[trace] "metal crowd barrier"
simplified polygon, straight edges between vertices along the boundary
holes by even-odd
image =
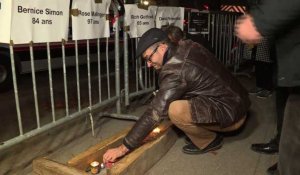
[[[135,53],[137,45],[139,38],[128,38],[126,31],[125,30],[123,34],[124,44],[124,81],[125,106],[131,105],[130,104],[130,99],[134,98],[134,97],[149,93],[155,90],[156,76],[154,69],[150,69],[147,67],[147,63],[140,58],[135,58],[135,54],[131,54],[129,57],[129,48],[130,50],[131,48],[130,53]]]
[[[236,73],[239,68],[240,64],[242,60],[242,43],[234,34],[234,27],[236,19],[242,14],[226,12],[223,13],[210,13],[211,19],[211,36],[209,36],[209,38],[212,42],[213,48],[215,49],[215,53],[217,57],[225,66],[234,68],[234,73]]]
[[[240,13],[226,12],[209,12],[209,33],[202,35],[210,42],[216,56],[225,66],[229,68],[233,68],[233,72],[235,73],[237,72],[242,61],[242,54],[243,48],[242,50],[243,45],[241,41],[234,35],[234,27],[236,19],[241,15]]]
[[[3,141],[1,137],[0,151],[5,149],[57,126],[82,116],[89,116],[91,122],[93,135],[94,134],[93,119],[94,111],[102,107],[115,103],[117,113],[120,113],[121,109],[120,96],[120,74],[119,41],[119,30],[116,30],[114,37],[114,59],[109,59],[109,38],[104,39],[96,38],[97,52],[97,69],[98,73],[96,78],[91,76],[92,67],[91,66],[90,40],[80,41],[81,44],[86,43],[86,60],[87,74],[83,77],[87,78],[88,94],[88,104],[82,101],[82,97],[85,96],[82,92],[81,88],[82,84],[81,80],[83,76],[80,72],[79,57],[79,41],[74,41],[74,52],[76,63],[76,87],[72,88],[70,87],[70,82],[68,82],[68,78],[74,75],[67,72],[66,57],[66,40],[61,42],[63,78],[61,81],[63,85],[64,107],[65,116],[57,116],[58,113],[55,102],[59,95],[55,94],[54,89],[56,85],[53,82],[53,73],[51,51],[50,47],[54,43],[46,43],[44,44],[47,49],[48,76],[49,80],[49,88],[51,112],[51,121],[45,124],[41,120],[46,116],[41,116],[41,111],[39,103],[39,96],[38,92],[39,90],[37,86],[38,80],[36,79],[35,62],[35,43],[30,42],[29,45],[31,72],[33,97],[34,105],[36,126],[28,131],[24,131],[24,118],[22,115],[22,108],[20,105],[20,99],[22,98],[19,93],[20,89],[18,83],[17,68],[16,66],[13,40],[10,45],[10,56],[12,72],[14,93],[18,124],[13,127],[18,127],[18,135]],[[70,89],[76,89],[77,101],[77,107],[70,106],[69,102],[71,94],[69,92]],[[100,45],[105,43],[106,48],[105,52],[106,57],[104,61],[99,56],[105,51],[100,50]],[[105,75],[101,70],[101,65],[105,62],[106,70]],[[98,80],[98,86],[92,86],[92,78]],[[118,16],[118,12],[116,7],[114,7],[114,16]],[[118,18],[116,18],[116,28],[118,28]],[[114,63],[114,71],[111,70],[112,63]],[[103,93],[106,89],[107,96],[104,97]],[[115,82],[110,81],[113,76],[115,78]],[[99,97],[95,99],[98,96],[94,94],[95,90]]]

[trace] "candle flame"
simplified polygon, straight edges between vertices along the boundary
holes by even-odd
[[[160,133],[160,128],[156,127],[158,128],[156,128],[151,132],[156,133],[158,133],[156,134]]]
[[[90,165],[93,167],[95,167],[99,166],[100,163],[96,161],[93,161]]]

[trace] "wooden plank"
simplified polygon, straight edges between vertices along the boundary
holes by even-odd
[[[100,162],[101,164],[103,155],[109,148],[117,147],[122,143],[123,139],[129,131],[132,128],[130,127],[126,129],[111,137],[104,140],[100,143],[91,147],[87,150],[79,154],[68,161],[68,165],[84,171],[89,168],[91,162],[96,161]]]
[[[85,172],[80,170],[78,170],[72,167],[69,167],[63,164],[44,158],[40,158],[33,160],[33,174],[36,175],[89,175]]]
[[[168,121],[162,123],[159,127],[162,131],[155,138],[149,137],[145,139],[146,143],[137,149],[130,153],[120,160],[114,164],[114,165],[111,169],[107,170],[107,174],[115,175],[118,174],[129,174],[127,175],[136,174],[142,174],[146,172],[150,168],[161,158],[176,141],[177,137],[176,133],[171,129],[172,123]],[[131,127],[124,130],[110,138],[106,139],[100,143],[92,147],[68,161],[68,165],[73,167],[84,171],[89,168],[90,163],[93,161],[97,161],[101,163],[103,155],[107,150],[107,149],[116,147],[122,144],[123,139],[129,131]]]
[[[170,148],[174,144],[178,137],[174,130],[171,127],[171,122],[167,122],[160,126],[162,129],[161,135],[158,136],[158,138],[152,141],[146,143],[137,149],[130,153],[120,160],[114,164],[112,168],[107,170],[107,174],[110,175],[141,175],[145,173],[147,171],[162,158]]]

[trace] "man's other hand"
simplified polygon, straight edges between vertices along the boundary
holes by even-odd
[[[244,43],[251,44],[256,44],[260,42],[262,38],[262,36],[257,30],[255,25],[253,21],[253,18],[249,15],[244,15],[238,19],[235,25],[235,33],[237,37],[241,39]]]
[[[114,162],[119,158],[123,156],[129,151],[125,146],[125,145],[122,144],[122,145],[116,148],[111,149],[107,150],[105,154],[103,156],[103,163]]]

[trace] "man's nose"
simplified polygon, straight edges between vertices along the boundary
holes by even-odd
[[[147,63],[147,67],[150,67],[148,68],[152,67],[152,63],[148,62]]]

